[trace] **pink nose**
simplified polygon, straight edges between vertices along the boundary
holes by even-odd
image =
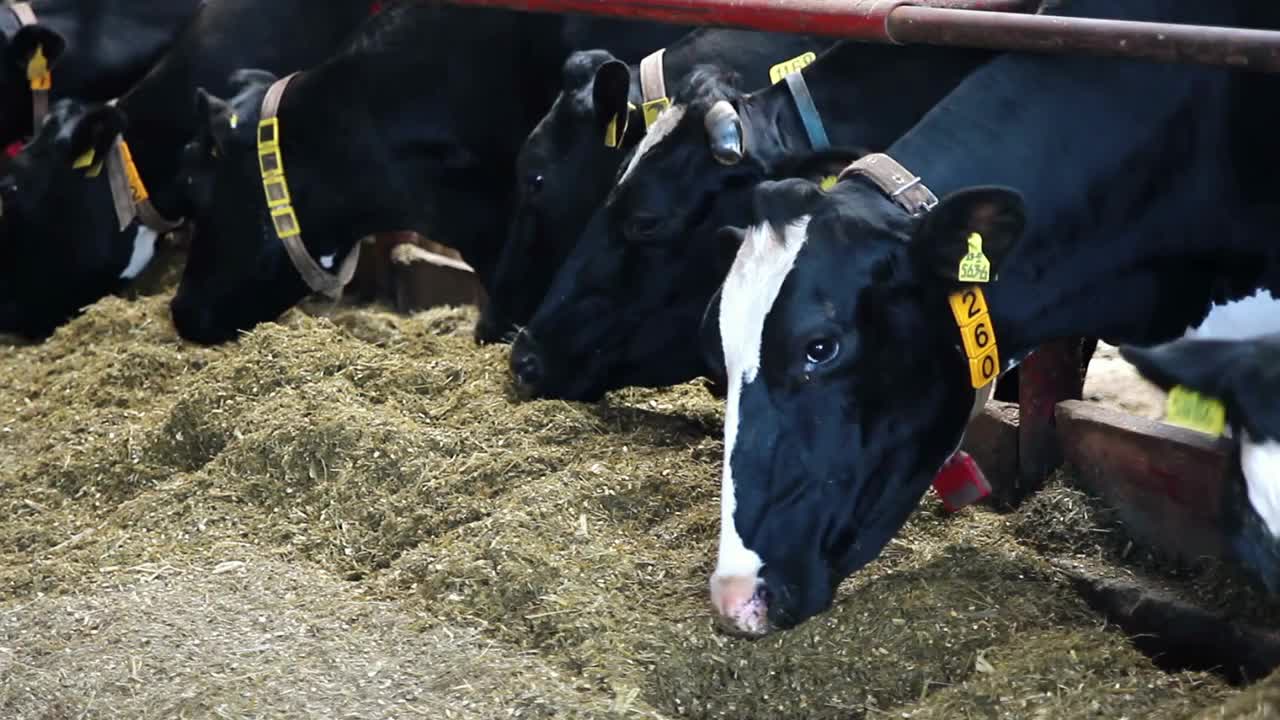
[[[763,582],[755,575],[713,575],[710,584],[712,604],[716,611],[732,630],[745,634],[758,636],[768,633],[767,606]]]

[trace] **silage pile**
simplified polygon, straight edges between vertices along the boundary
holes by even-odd
[[[698,384],[662,391],[626,391],[595,405],[514,401],[507,385],[504,349],[473,347],[467,312],[435,311],[407,319],[369,310],[343,310],[326,319],[293,314],[219,350],[179,344],[168,325],[164,298],[102,301],[43,345],[0,350],[0,625],[0,673],[8,669],[0,716],[24,717],[40,704],[131,717],[126,700],[161,717],[171,714],[412,716],[537,717],[1178,717],[1215,706],[1231,691],[1212,673],[1163,673],[1082,602],[1045,556],[1046,545],[1107,566],[1124,561],[1079,521],[1060,522],[1062,538],[1030,532],[1080,509],[1041,503],[1009,518],[979,510],[944,519],[932,499],[879,561],[845,585],[835,610],[793,632],[751,643],[716,633],[706,607],[706,581],[715,548],[721,415],[717,402]],[[110,617],[116,606],[120,622],[84,637],[85,619]],[[163,667],[168,682],[129,679]],[[379,711],[378,672],[386,681]]]

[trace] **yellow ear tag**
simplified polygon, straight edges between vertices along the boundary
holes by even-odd
[[[27,65],[27,73],[31,90],[51,90],[51,75],[45,55],[41,44],[37,44],[34,52]]]
[[[823,177],[820,182],[820,186],[821,190],[828,192],[835,187],[838,181],[838,177],[834,175],[828,175],[830,176]]]
[[[986,283],[990,281],[990,262],[984,254],[982,246],[982,236],[976,232],[972,232],[967,239],[967,253],[959,264],[958,280],[963,282]]]
[[[968,359],[972,385],[975,389],[983,387],[996,379],[1001,369],[997,342],[984,293],[980,287],[971,287],[949,295],[949,304],[962,339],[964,353]]]
[[[642,104],[642,110],[646,127],[650,127],[657,119],[660,114],[671,105],[669,98],[663,97],[651,100]]]
[[[1220,401],[1200,394],[1183,386],[1176,386],[1169,391],[1166,406],[1166,422],[1215,436],[1220,436],[1225,429],[1225,408]]]
[[[788,75],[801,70],[816,60],[816,54],[811,51],[771,67],[769,73],[771,84],[775,84],[779,82]]]
[[[94,163],[95,155],[95,151],[93,148],[89,148],[88,150],[79,156],[73,161],[72,168],[77,169],[88,168]]]
[[[232,113],[229,118],[229,125],[232,130],[236,129],[238,125],[238,114]]]

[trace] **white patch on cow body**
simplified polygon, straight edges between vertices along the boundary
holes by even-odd
[[[1221,305],[1213,305],[1208,314],[1200,324],[1187,330],[1184,336],[1190,338],[1230,340],[1248,339],[1280,331],[1280,299],[1274,298],[1268,290],[1263,289],[1248,297]]]
[[[1246,482],[1247,494],[1251,505],[1261,518],[1272,536],[1280,539],[1280,442],[1270,441],[1259,443],[1251,441],[1247,432],[1242,432],[1240,465]]]
[[[120,279],[131,280],[137,277],[149,264],[154,257],[158,233],[139,222],[135,231],[131,255],[128,263],[120,275]]]
[[[318,259],[320,263],[324,269],[332,269],[334,265],[336,254],[329,254],[331,255],[322,256]]]
[[[712,584],[714,589],[716,577],[755,576],[763,564],[758,554],[747,548],[736,528],[734,514],[736,508],[735,485],[731,461],[740,422],[740,405],[743,388],[756,380],[759,372],[764,323],[797,256],[807,239],[807,226],[811,217],[806,215],[782,229],[781,237],[768,223],[749,228],[722,289],[719,322],[729,386],[725,419],[725,455],[722,478],[722,514],[717,563]]]
[[[632,155],[630,160],[618,183],[624,182],[642,157],[671,133],[685,115],[686,109],[685,105],[671,105],[658,116],[650,127]]]

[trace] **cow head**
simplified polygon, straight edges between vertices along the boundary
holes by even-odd
[[[842,181],[828,194],[811,181],[796,179],[764,183],[754,192],[755,223],[746,231],[734,263],[704,325],[704,347],[717,348],[728,379],[720,544],[710,590],[714,607],[733,629],[750,635],[790,627],[829,607],[839,582],[877,556],[913,510],[939,468],[958,446],[976,397],[947,298],[961,287],[955,277],[968,235],[979,231],[995,271],[1022,231],[1024,213],[1020,197],[1012,191],[978,187],[947,196],[928,216],[913,218],[861,177]]]
[[[3,59],[4,68],[0,75],[0,99],[5,109],[0,115],[0,138],[5,143],[34,134],[39,128],[32,128],[31,93],[28,71],[32,64],[43,62],[46,68],[52,69],[65,50],[66,42],[58,32],[37,24],[21,27],[11,38],[0,37],[0,55]]]
[[[529,320],[593,212],[608,193],[626,150],[643,136],[643,124],[628,108],[632,77],[629,66],[602,49],[572,53],[563,67],[563,88],[550,110],[525,141],[518,157],[516,199],[508,239],[490,286],[490,299],[477,326],[476,337],[479,342],[499,342]]]
[[[199,132],[185,148],[180,181],[185,187],[196,228],[182,281],[171,304],[173,320],[181,337],[206,344],[231,340],[239,332],[276,317],[308,294],[307,287],[292,265],[273,228],[265,201],[257,154],[257,132],[262,99],[276,77],[259,69],[236,72],[231,81],[237,93],[228,102],[199,89],[196,94],[197,113],[203,118]],[[288,154],[289,129],[281,130],[286,152],[286,169],[294,201],[307,192],[305,154]],[[302,235],[310,241],[310,234],[305,226]]]
[[[518,384],[527,394],[589,400],[612,388],[630,385],[661,386],[692,379],[705,371],[697,349],[696,328],[707,299],[719,283],[734,249],[713,242],[718,227],[745,223],[742,216],[750,188],[764,177],[766,168],[751,151],[751,132],[731,110],[742,95],[735,88],[736,79],[709,68],[698,68],[687,79],[675,95],[673,105],[657,119],[628,160],[618,183],[590,220],[527,328],[516,339],[510,360]]]
[[[1123,347],[1120,353],[1149,380],[1166,390],[1179,385],[1220,401],[1225,406],[1226,418],[1238,441],[1224,500],[1225,524],[1232,529],[1232,547],[1242,563],[1254,571],[1273,593],[1280,590],[1280,334],[1234,340],[1187,338],[1146,349]]]
[[[120,234],[103,165],[126,122],[123,113],[114,107],[63,100],[53,103],[48,118],[34,139],[3,167],[0,182],[0,331],[42,338],[83,307],[119,286],[130,256],[131,237],[139,231],[135,225]]]

